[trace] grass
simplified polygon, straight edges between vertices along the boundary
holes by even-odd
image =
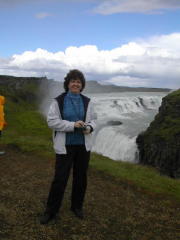
[[[153,121],[145,134],[150,136],[149,139],[151,142],[151,137],[159,137],[167,142],[171,143],[173,147],[173,145],[176,140],[175,138],[176,134],[178,137],[180,130],[180,124],[179,113],[178,108],[180,100],[180,89],[169,94],[163,98],[164,105],[164,109],[159,112],[155,117],[156,121]]]
[[[106,157],[102,156],[100,156],[94,153],[93,155],[92,153],[91,166],[92,166],[99,170],[103,171],[124,181],[126,181],[134,185],[138,188],[140,188],[152,193],[164,194],[177,200],[180,201],[180,181],[176,179],[176,180],[169,178],[165,176],[161,176],[157,170],[153,168],[136,164],[134,164],[126,162],[116,162]]]
[[[71,178],[67,187],[62,207],[56,220],[46,226],[39,225],[39,217],[44,210],[50,184],[53,174],[54,163],[52,158],[44,158],[17,150],[14,146],[6,146],[6,155],[1,160],[1,177],[0,182],[1,186],[0,199],[0,240],[40,240],[89,240],[93,239],[106,240],[153,240],[178,240],[179,206],[177,202],[172,201],[164,202],[168,199],[164,196],[158,197],[137,189],[127,181],[122,180],[90,167],[88,175],[88,186],[85,203],[84,210],[86,218],[83,221],[76,219],[69,209],[70,207],[71,183]]]
[[[0,183],[1,187],[0,198],[0,239],[5,240],[87,240],[95,239],[100,240],[174,240],[179,239],[178,225],[180,224],[180,215],[179,211],[180,205],[180,188],[179,180],[175,180],[161,175],[154,169],[136,164],[114,161],[106,157],[93,153],[91,157],[85,206],[85,216],[87,216],[84,221],[77,220],[69,210],[70,205],[71,183],[71,178],[68,184],[60,214],[56,221],[46,226],[40,225],[38,218],[44,209],[54,169],[54,156],[51,139],[51,130],[48,129],[46,121],[36,109],[34,105],[22,101],[18,103],[7,100],[6,106],[6,117],[8,124],[2,137],[2,143],[6,151],[6,155],[0,157],[1,165],[1,176]]]
[[[51,130],[47,126],[45,119],[33,105],[23,102],[23,100],[21,104],[17,104],[9,100],[6,105],[6,117],[8,124],[7,128],[4,132],[3,142],[6,144],[13,145],[25,152],[29,152],[39,154],[49,154],[49,149],[52,154],[52,151]]]

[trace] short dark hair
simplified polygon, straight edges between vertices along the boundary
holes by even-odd
[[[82,87],[81,92],[85,87],[85,78],[82,72],[76,69],[72,69],[74,70],[70,70],[67,74],[64,79],[64,88],[67,93],[69,89],[68,88],[69,83],[73,78],[74,80],[78,79],[80,80],[82,84]]]

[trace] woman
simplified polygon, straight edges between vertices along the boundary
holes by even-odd
[[[47,202],[47,206],[44,214],[40,220],[41,224],[46,224],[56,216],[61,205],[64,193],[69,176],[71,167],[73,167],[73,178],[71,200],[71,209],[75,216],[81,219],[83,218],[83,203],[85,195],[87,183],[87,172],[90,156],[90,152],[92,145],[92,133],[95,127],[96,114],[95,113],[90,99],[79,93],[81,93],[85,86],[85,79],[83,73],[76,69],[70,71],[64,79],[64,86],[65,92],[58,96],[52,103],[49,110],[47,118],[48,125],[53,131],[53,136],[54,148],[56,155],[55,172],[54,179],[51,186]]]

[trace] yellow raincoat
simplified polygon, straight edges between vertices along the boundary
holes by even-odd
[[[6,124],[4,117],[4,109],[5,97],[0,95],[0,131],[2,131]]]

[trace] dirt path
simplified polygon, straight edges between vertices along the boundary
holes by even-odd
[[[70,199],[71,179],[69,181],[63,204],[56,222],[44,226],[39,224],[39,215],[43,212],[53,174],[53,159],[44,159],[22,153],[12,149],[7,149],[6,155],[0,157],[1,174],[0,183],[0,239],[4,240],[99,240],[174,240],[179,239],[180,233],[177,228],[180,226],[180,204],[171,201],[162,197],[158,197],[153,194],[144,193],[126,182],[123,183],[116,179],[103,173],[90,168],[88,186],[84,208],[85,220],[80,220],[76,219],[69,210],[70,204]]]

